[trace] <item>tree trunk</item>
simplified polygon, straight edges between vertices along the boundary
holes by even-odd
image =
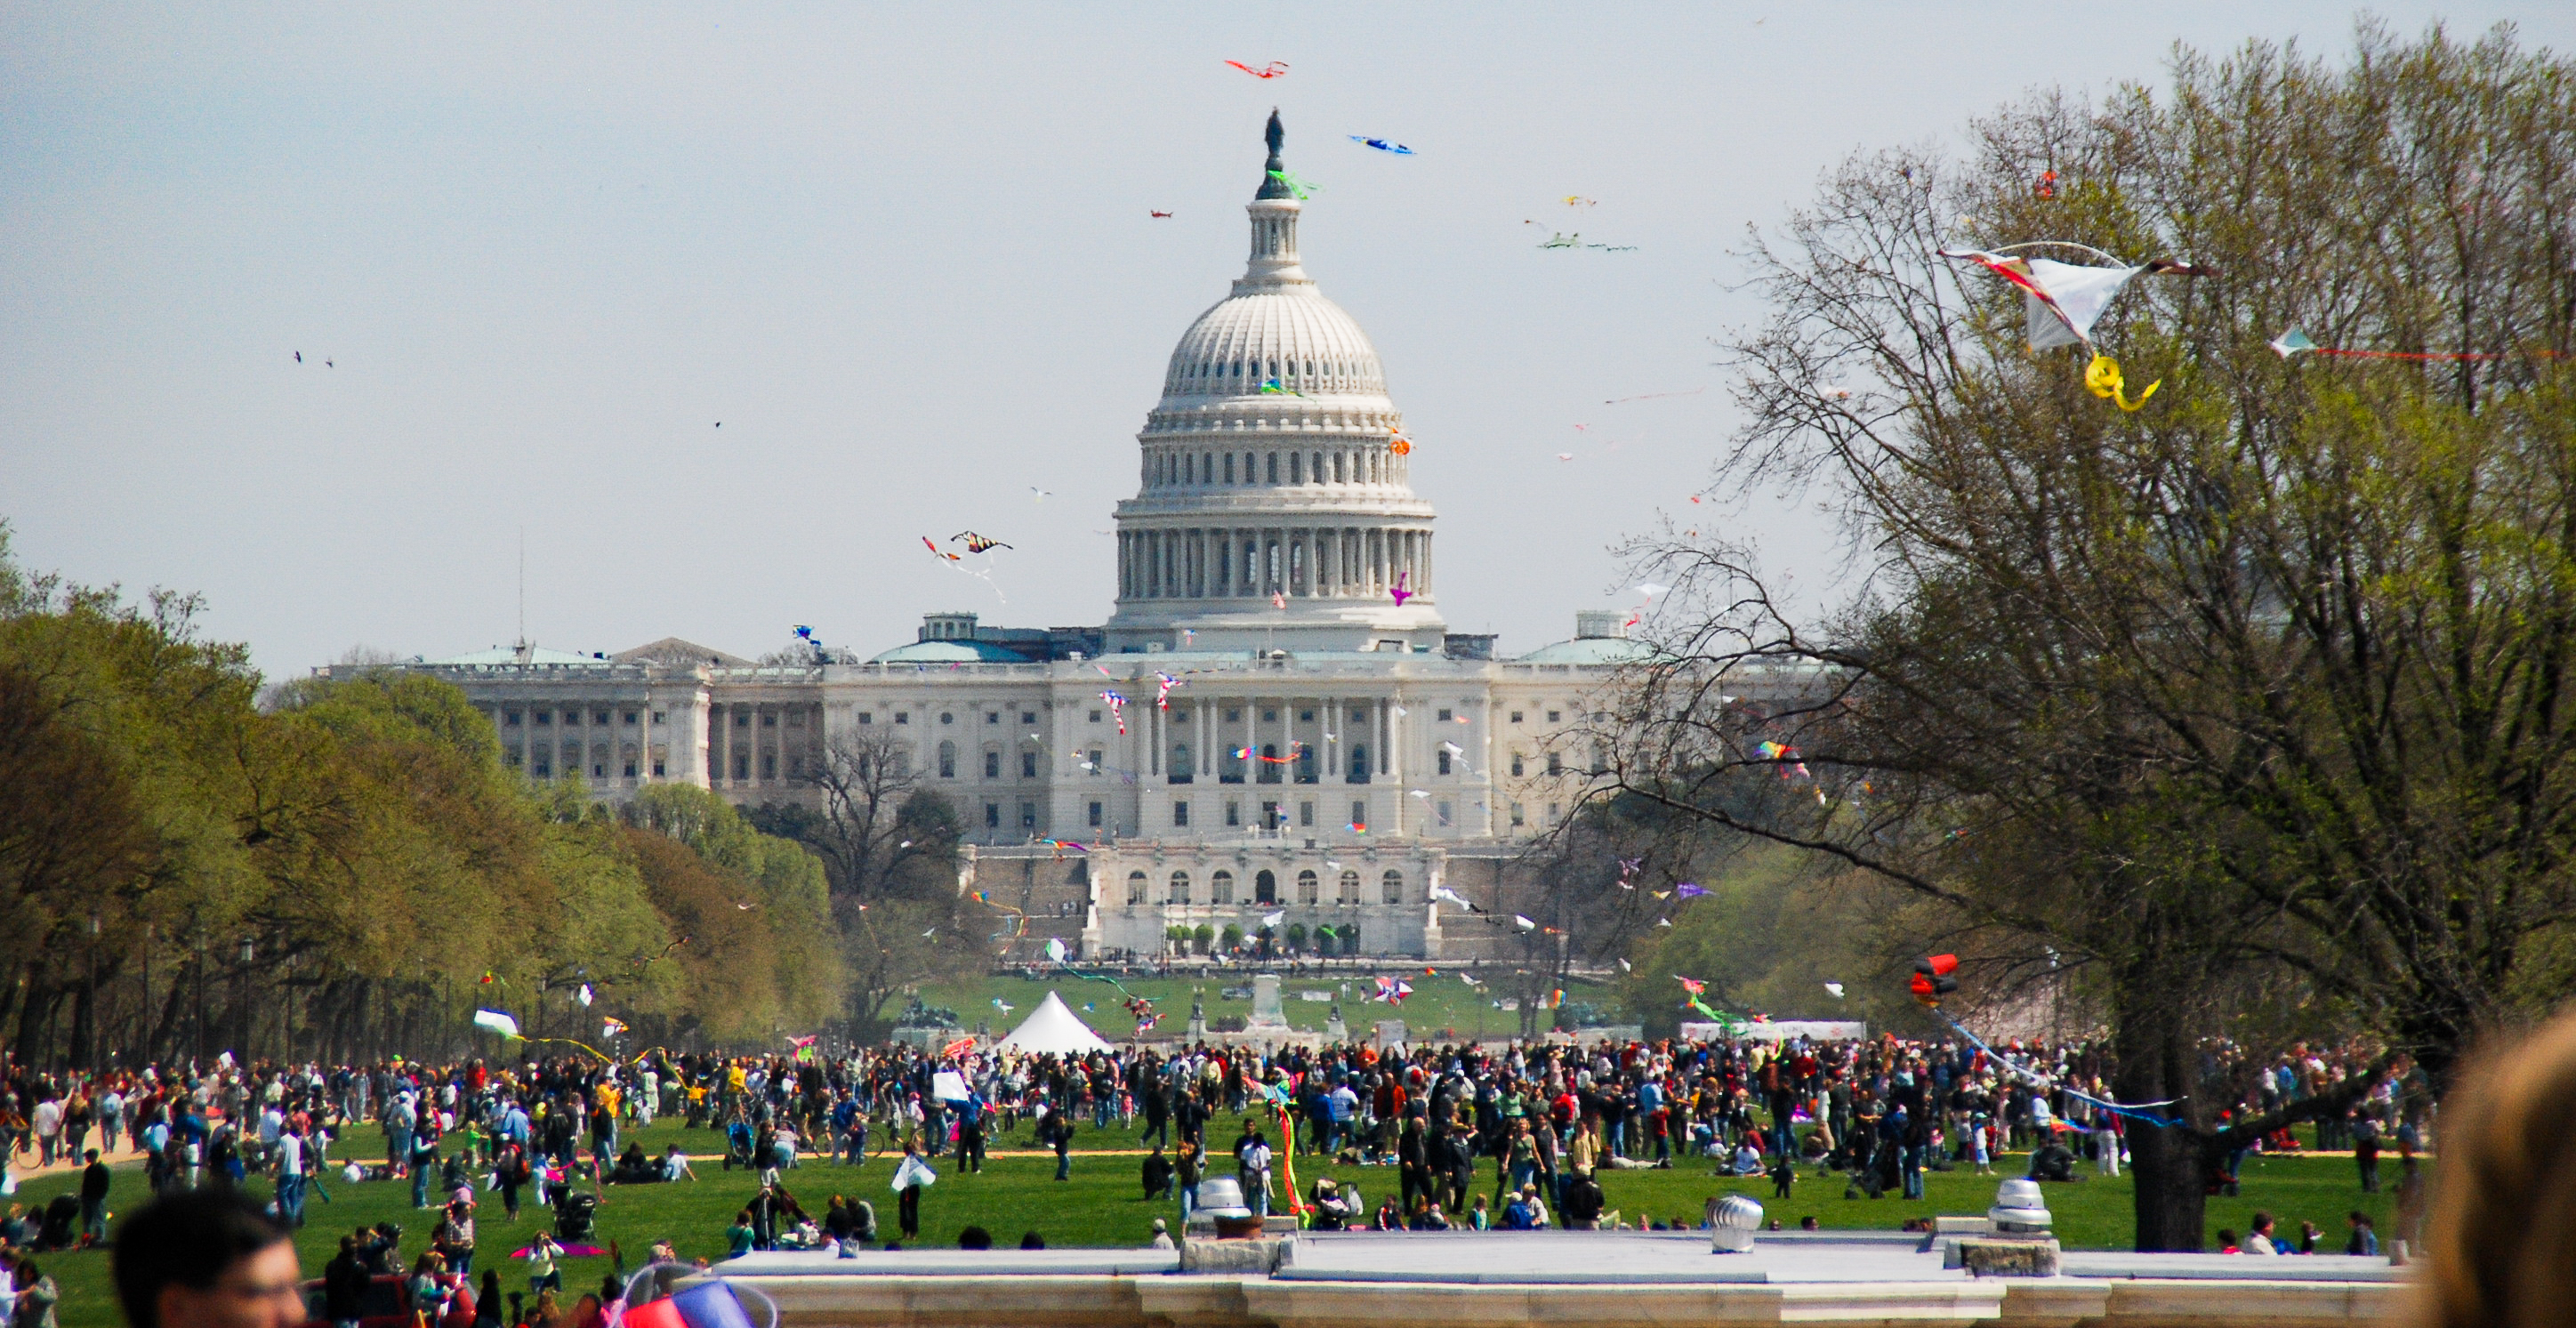
[[[2197,1252],[2203,1245],[2207,1175],[2201,1134],[2187,1124],[2160,1128],[2132,1118],[2125,1124],[2134,1184],[2134,1248],[2141,1252],[2168,1251]],[[2188,1122],[2207,1108],[2191,1101],[2197,1069],[2194,1051],[2175,1010],[2138,998],[2123,1005],[2113,1031],[2118,1064],[2113,1081],[2116,1101],[2141,1102],[2184,1099],[2166,1111]]]

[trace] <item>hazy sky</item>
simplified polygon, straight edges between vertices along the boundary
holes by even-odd
[[[675,634],[748,655],[781,646],[795,622],[868,653],[909,640],[923,611],[966,607],[1007,625],[1099,624],[1112,607],[1111,504],[1135,491],[1136,443],[1174,341],[1242,268],[1264,116],[1281,107],[1291,170],[1318,183],[1300,234],[1310,274],[1373,336],[1414,439],[1413,483],[1440,511],[1440,605],[1455,631],[1497,631],[1514,654],[1569,635],[1574,610],[1624,601],[1610,547],[1706,489],[1732,415],[1710,340],[1760,313],[1733,285],[1746,225],[1772,226],[1850,150],[1954,135],[1967,118],[2034,87],[2159,78],[2170,42],[2224,49],[2257,37],[2346,50],[2355,10],[2323,2],[2024,8],[1719,2],[1669,5],[615,6],[0,5],[0,502],[23,562],[88,581],[202,590],[213,635],[249,641],[272,676],[330,660],[354,644],[435,657],[511,640],[523,530],[528,631],[547,646],[608,651]],[[1832,583],[1835,542],[1810,503],[1756,503],[1737,522],[1814,593]],[[2459,34],[2518,18],[2527,45],[2576,42],[2576,6],[2470,4],[2376,9],[2410,36],[2439,15]],[[970,527],[1012,542],[994,592],[930,561],[917,540]],[[1532,219],[1638,252],[1539,251]],[[1410,159],[1363,150],[1349,133],[1402,140]],[[1221,61],[1291,66],[1261,82]],[[1606,397],[1704,391],[1610,408]]]

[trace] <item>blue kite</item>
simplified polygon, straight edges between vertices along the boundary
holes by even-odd
[[[1381,139],[1350,135],[1350,140],[1373,149],[1397,155],[1416,155],[1413,149],[1407,146]]]

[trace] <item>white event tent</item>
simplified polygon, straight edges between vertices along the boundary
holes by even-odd
[[[998,1044],[997,1050],[1060,1054],[1112,1050],[1112,1046],[1072,1012],[1054,991],[1050,990],[1045,999],[1031,1015]]]

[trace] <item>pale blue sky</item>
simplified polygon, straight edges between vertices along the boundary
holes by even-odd
[[[2256,36],[2345,50],[2356,11],[2335,4],[1977,7],[1725,2],[1701,5],[642,6],[5,4],[0,19],[0,501],[25,563],[87,580],[205,591],[212,634],[249,641],[273,676],[327,661],[355,643],[435,657],[510,640],[523,527],[530,634],[553,647],[614,650],[672,633],[749,655],[781,645],[795,622],[869,652],[909,640],[922,611],[966,607],[1009,625],[1098,624],[1111,607],[1110,504],[1135,490],[1135,441],[1176,337],[1241,268],[1264,116],[1281,106],[1291,169],[1321,185],[1302,227],[1308,269],[1375,339],[1415,440],[1414,485],[1440,508],[1441,607],[1456,631],[1497,631],[1514,654],[1569,635],[1574,610],[1625,601],[1609,547],[1703,490],[1732,419],[1709,339],[1759,313],[1730,292],[1745,226],[1775,224],[1845,152],[1941,136],[2027,88],[2157,78],[2171,41],[2224,49]],[[1814,594],[1832,582],[1835,542],[1810,504],[1759,504],[1736,522]],[[2568,47],[2576,6],[2402,5],[2375,11],[2409,34],[2440,14],[2461,34],[2516,18],[2527,45]],[[922,555],[917,539],[970,527],[1010,541],[995,595]],[[1638,253],[1538,251],[1530,218]],[[1401,139],[1417,157],[1369,153],[1345,134]],[[1702,394],[1605,408],[1604,398],[1698,389]],[[1265,83],[1220,62],[1291,65]]]

